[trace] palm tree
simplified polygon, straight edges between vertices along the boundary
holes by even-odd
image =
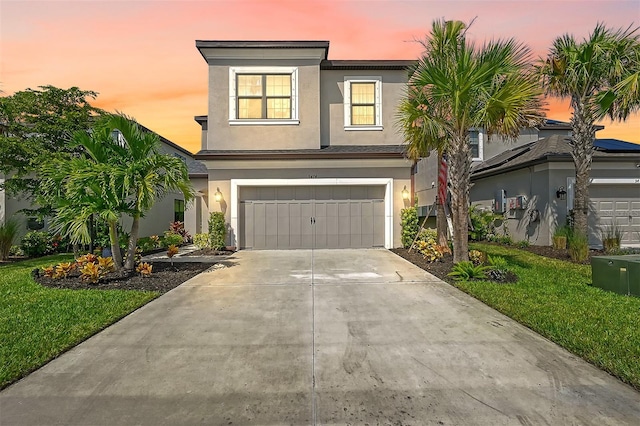
[[[121,149],[117,153],[117,157],[110,159],[111,163],[116,164],[123,177],[123,189],[127,192],[129,206],[133,220],[130,232],[130,238],[124,263],[124,268],[131,271],[135,265],[135,253],[139,230],[140,219],[152,208],[156,200],[171,192],[179,192],[183,194],[187,202],[193,198],[194,193],[189,180],[187,167],[183,161],[176,157],[158,153],[159,139],[157,134],[143,130],[135,121],[123,115],[111,115],[107,122],[107,130],[117,135],[117,143]]]
[[[414,126],[413,130],[406,133],[409,150],[422,155],[431,150],[441,148],[448,156],[449,179],[452,197],[452,218],[454,230],[454,262],[468,260],[468,227],[471,154],[468,131],[473,128],[484,128],[488,135],[498,134],[508,139],[516,139],[521,128],[537,124],[542,118],[540,90],[530,65],[530,50],[513,39],[489,41],[480,48],[465,39],[468,25],[459,21],[435,20],[432,25],[431,33],[423,45],[425,49],[409,79],[407,97],[411,101],[415,95],[416,108],[415,119],[408,115],[404,128]]]
[[[566,34],[554,40],[546,58],[537,65],[546,94],[570,100],[570,105],[573,111],[571,121],[573,133],[572,155],[576,173],[573,214],[575,231],[587,235],[587,220],[589,200],[589,181],[597,121],[609,116],[611,120],[623,121],[640,108],[640,42],[639,27],[615,30],[606,28],[599,23],[588,37],[578,44],[572,35]]]
[[[123,190],[123,176],[119,169],[110,163],[114,153],[122,148],[115,143],[110,132],[98,126],[90,133],[76,132],[73,136],[74,145],[83,147],[84,156],[63,161],[50,161],[40,167],[41,183],[41,194],[51,200],[55,200],[55,212],[52,223],[52,229],[71,238],[71,242],[87,244],[90,240],[89,223],[92,216],[96,215],[108,224],[111,250],[116,269],[122,268],[122,256],[120,251],[117,224],[122,214],[128,212],[126,201],[127,192]]]

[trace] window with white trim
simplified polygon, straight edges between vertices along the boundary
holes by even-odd
[[[382,130],[382,108],[381,101],[382,77],[366,76],[368,77],[345,77],[344,82],[344,124],[345,130]]]
[[[238,125],[249,124],[298,124],[297,73],[297,68],[293,67],[230,67],[229,84],[230,99],[229,104],[229,118],[230,124]]]
[[[469,143],[471,151],[472,159],[474,161],[483,161],[483,154],[482,133],[477,129],[470,129],[469,132]]]

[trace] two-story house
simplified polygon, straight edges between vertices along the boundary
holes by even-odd
[[[408,67],[413,61],[389,60],[328,60],[329,41],[205,41],[197,40],[196,47],[207,63],[209,79],[208,115],[194,117],[202,128],[202,149],[194,157],[206,165],[208,172],[205,194],[209,211],[223,211],[229,226],[229,245],[245,249],[337,248],[395,247],[400,245],[400,212],[410,201],[412,163],[403,156],[403,139],[394,127],[395,108],[404,93]]]

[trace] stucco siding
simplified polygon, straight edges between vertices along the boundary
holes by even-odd
[[[208,127],[206,149],[226,150],[293,149],[315,149],[320,148],[320,80],[318,64],[302,65],[298,62],[282,61],[267,61],[257,62],[249,62],[250,66],[277,66],[297,67],[298,71],[298,108],[299,124],[272,125],[267,123],[263,124],[229,124],[229,111],[231,96],[229,91],[230,65],[209,65]],[[249,66],[245,61],[241,66]]]
[[[404,93],[408,74],[403,70],[321,70],[320,114],[321,146],[334,145],[402,145],[403,140],[394,123],[397,106]],[[382,130],[345,130],[344,105],[345,78],[351,77],[382,77],[381,101],[382,115]]]

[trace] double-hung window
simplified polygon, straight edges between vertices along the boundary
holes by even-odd
[[[230,92],[229,119],[231,124],[298,124],[297,107],[297,69],[288,67],[244,67],[230,69]]]
[[[472,129],[468,131],[469,137],[469,142],[472,158],[475,161],[483,161],[483,154],[482,135],[479,129]]]
[[[345,130],[382,130],[381,91],[382,82],[381,77],[345,77],[344,86],[344,102]]]

